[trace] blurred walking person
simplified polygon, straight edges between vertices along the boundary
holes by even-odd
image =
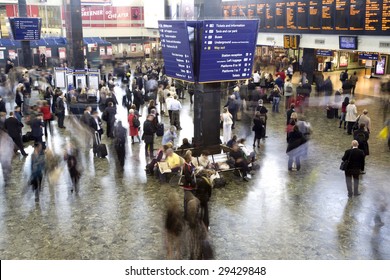
[[[226,144],[231,138],[233,121],[233,117],[230,113],[227,107],[226,106],[223,110],[223,112],[221,115],[221,119],[223,131],[223,143]]]
[[[45,159],[42,147],[42,143],[38,142],[34,144],[34,151],[31,157],[31,173],[30,182],[32,186],[32,188],[35,194],[35,202],[39,202],[39,193],[41,192],[43,175],[45,168]]]

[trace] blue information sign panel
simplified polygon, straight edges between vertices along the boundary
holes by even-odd
[[[370,53],[362,52],[358,54],[360,60],[372,60],[377,61],[379,58],[379,54],[377,53]]]
[[[185,21],[159,21],[159,29],[161,42],[162,52],[164,60],[165,71],[166,75],[170,77],[187,81],[194,82],[194,75],[192,59],[192,54],[190,44],[190,38],[189,29]]]
[[[199,82],[203,83],[245,79],[247,79],[251,77],[258,30],[258,20],[206,20],[203,25],[202,44],[201,48]]]
[[[41,18],[10,18],[10,23],[14,39],[15,40],[29,41],[32,40],[40,40],[41,30]]]

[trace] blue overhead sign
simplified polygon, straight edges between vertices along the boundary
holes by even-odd
[[[377,61],[379,58],[379,54],[377,53],[370,53],[362,52],[358,54],[360,60],[372,60]]]
[[[316,51],[316,55],[319,56],[333,56],[333,51],[331,50],[320,50],[320,49]]]
[[[190,28],[185,21],[159,21],[159,29],[161,42],[162,52],[164,60],[165,71],[166,75],[170,77],[187,81],[194,82],[194,73],[192,59],[192,54],[190,44],[190,36],[189,32]]]
[[[41,30],[41,18],[10,18],[10,24],[14,39],[15,40],[27,41],[34,40],[40,40]]]
[[[199,82],[203,83],[245,79],[251,78],[255,50],[258,31],[258,20],[206,20],[203,24],[202,42],[201,47]]]

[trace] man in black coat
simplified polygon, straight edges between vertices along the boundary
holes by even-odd
[[[43,143],[43,138],[42,140],[43,133],[42,129],[44,125],[43,120],[43,116],[40,112],[35,119],[31,121],[31,125],[30,123],[31,129],[31,135],[35,142],[38,143]]]
[[[81,115],[80,122],[89,127],[90,125],[91,127],[92,118],[91,114],[92,110],[92,107],[91,106],[87,106],[84,111],[84,113],[82,117]]]
[[[65,106],[63,94],[64,93],[60,92],[56,100],[56,106],[55,110],[58,120],[58,127],[64,129],[65,129],[64,125],[65,113]]]
[[[342,159],[343,161],[347,161],[349,162],[345,170],[345,174],[348,193],[348,197],[352,198],[352,194],[356,196],[360,195],[358,188],[359,184],[359,177],[362,169],[364,171],[365,161],[365,155],[362,150],[358,149],[359,144],[357,140],[352,140],[352,148],[345,151],[345,153]],[[352,192],[352,177],[354,181],[354,189]]]
[[[122,172],[125,164],[126,150],[127,136],[127,132],[126,128],[124,128],[121,121],[118,121],[118,122],[114,130],[114,138],[115,136],[114,145],[121,171],[122,169]]]
[[[150,156],[151,159],[153,159],[154,141],[154,133],[155,135],[157,129],[154,123],[154,120],[155,116],[151,114],[149,114],[143,125],[143,129],[144,133],[142,137],[145,143],[145,155],[146,157]]]
[[[23,144],[22,141],[22,130],[23,124],[17,120],[14,116],[13,112],[10,112],[10,117],[5,120],[4,127],[6,130],[8,134],[12,139],[21,152],[22,156],[26,156],[28,155],[24,150]]]
[[[103,120],[106,121],[107,125],[107,136],[108,138],[112,138],[113,136],[114,127],[116,118],[115,116],[117,112],[115,106],[114,108],[114,104],[111,102],[109,102],[108,105],[103,114]]]

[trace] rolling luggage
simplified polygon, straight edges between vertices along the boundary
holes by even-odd
[[[328,107],[327,110],[327,118],[330,119],[334,119],[335,117],[335,112],[334,108],[330,107]]]
[[[99,139],[99,137],[98,132],[95,132],[95,143],[96,143],[95,147],[94,154],[97,154],[97,157],[101,158],[105,158],[108,154],[106,145],[101,143]]]
[[[158,123],[157,126],[156,135],[159,136],[163,136],[164,134],[164,124],[162,123]]]

